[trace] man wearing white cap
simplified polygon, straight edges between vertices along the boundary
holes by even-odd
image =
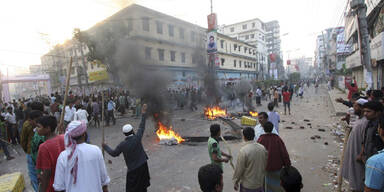
[[[359,99],[353,103],[354,114],[358,117],[354,123],[351,131],[345,151],[342,171],[342,175],[345,179],[349,181],[351,190],[354,191],[364,191],[364,180],[363,182],[364,174],[364,165],[362,162],[358,162],[357,159],[362,159],[358,156],[362,153],[362,147],[361,143],[363,142],[363,137],[364,131],[368,123],[368,121],[363,113],[363,105],[369,101],[363,99]]]
[[[142,107],[142,119],[138,130],[136,135],[134,132],[133,127],[129,124],[124,125],[122,129],[123,132],[126,137],[114,150],[110,148],[107,144],[103,143],[102,146],[107,153],[114,157],[116,157],[123,153],[126,165],[127,165],[128,169],[126,180],[126,192],[146,192],[148,187],[150,186],[150,178],[149,171],[147,163],[148,157],[144,150],[142,143],[142,139],[145,128],[146,116],[147,105],[145,103]]]
[[[108,185],[110,181],[101,151],[97,146],[85,143],[87,135],[86,131],[88,127],[84,121],[72,121],[67,127],[65,135],[65,145],[66,149],[60,154],[57,160],[54,184],[53,185],[55,191],[81,191],[88,192],[86,191],[99,192],[108,192]]]

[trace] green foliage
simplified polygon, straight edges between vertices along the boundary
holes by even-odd
[[[295,82],[295,83],[300,81],[300,78],[301,76],[299,72],[296,72],[289,74],[289,81],[291,82]]]

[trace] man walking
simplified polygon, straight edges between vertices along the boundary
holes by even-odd
[[[256,102],[257,106],[261,106],[261,102],[262,92],[259,86],[256,91]]]
[[[265,174],[265,170],[267,163],[267,158],[268,158],[266,149],[260,144],[253,141],[255,135],[254,130],[250,127],[248,127],[243,130],[243,137],[245,144],[240,150],[238,157],[236,166],[233,177],[234,186],[235,192],[240,188],[241,192],[245,191],[246,192],[263,192],[263,187]]]
[[[64,128],[66,128],[68,124],[72,121],[73,121],[74,117],[74,115],[76,112],[76,108],[74,106],[74,101],[72,100],[70,100],[68,105],[66,106],[65,106],[64,123]]]
[[[5,120],[7,124],[7,128],[8,134],[9,139],[12,141],[12,144],[17,145],[15,144],[20,143],[20,140],[18,130],[16,124],[16,116],[13,112],[13,110],[11,106],[10,105],[7,109],[7,113],[5,115]]]
[[[126,180],[126,192],[146,192],[148,187],[150,186],[150,176],[147,161],[148,157],[144,150],[142,143],[142,139],[145,129],[147,106],[148,105],[144,104],[141,111],[142,115],[142,119],[138,129],[137,134],[134,133],[133,128],[130,124],[124,125],[122,129],[123,132],[126,137],[127,138],[123,141],[113,150],[105,143],[102,144],[103,149],[111,156],[116,157],[123,153],[126,165],[127,165],[128,169]]]
[[[65,134],[66,148],[60,155],[57,160],[54,183],[53,186],[56,191],[79,191],[108,192],[108,185],[110,181],[101,151],[97,146],[88,144],[86,142],[87,132],[86,134],[87,126],[86,121],[72,121],[68,126]]]

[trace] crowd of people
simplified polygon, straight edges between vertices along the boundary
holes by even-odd
[[[244,128],[242,132],[244,143],[238,154],[236,166],[234,166],[233,183],[233,187],[235,191],[248,192],[278,192],[282,191],[291,192],[300,192],[303,186],[302,177],[298,170],[292,166],[288,152],[283,141],[279,136],[279,129],[280,117],[278,113],[274,111],[275,104],[272,102],[268,104],[268,112],[260,112],[258,118],[259,123],[255,128],[250,127]],[[223,164],[232,161],[232,156],[221,151],[219,144],[221,133],[221,129],[219,124],[212,124],[210,127],[210,137],[208,141],[208,150],[211,163],[200,168],[198,174],[198,178],[202,192],[219,192],[223,191]]]
[[[359,92],[357,88],[356,81],[352,82],[353,83],[346,82],[349,91],[347,100],[340,98],[336,99],[336,101],[342,103],[348,107],[347,114],[343,119],[347,122],[350,132],[344,152],[344,157],[342,169],[342,177],[347,180],[352,191],[360,192],[367,191],[384,191],[384,110],[383,106],[384,100],[384,95],[382,90],[370,90],[364,95]]]

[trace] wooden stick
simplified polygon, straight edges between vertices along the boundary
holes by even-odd
[[[342,184],[343,180],[342,173],[344,157],[345,148],[346,148],[350,133],[351,129],[345,122],[342,122],[345,130],[345,136],[344,141],[343,148],[340,160],[340,167],[338,175],[338,183],[337,192],[341,192],[342,190]]]
[[[66,107],[67,100],[69,88],[70,77],[71,73],[72,65],[72,56],[70,59],[69,67],[67,71],[66,86],[64,98],[63,104],[63,108],[60,119],[60,124],[58,124],[62,126],[58,127],[61,129],[57,131],[60,133],[58,134],[63,134],[65,129],[63,126],[64,124],[65,106]]]
[[[102,118],[102,143],[106,142],[105,141],[105,133],[104,118],[105,118],[104,115],[105,117],[104,112],[104,91],[102,91],[102,110],[101,114]],[[102,153],[104,158],[104,148],[102,148]]]

